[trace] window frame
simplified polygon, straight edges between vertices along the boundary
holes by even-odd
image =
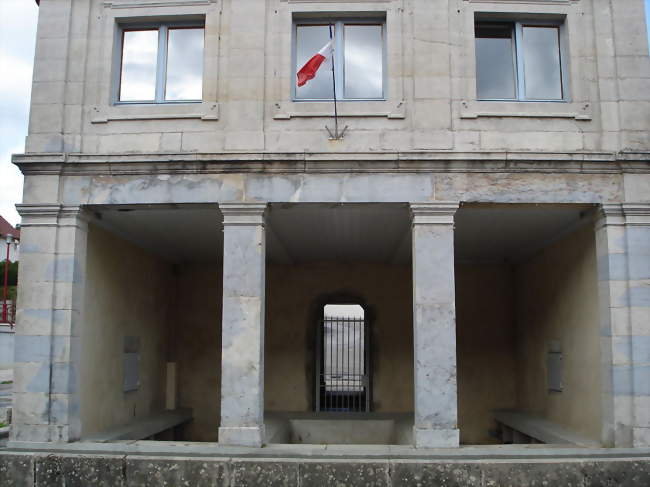
[[[184,21],[151,22],[141,23],[118,23],[115,39],[115,47],[114,66],[112,84],[112,97],[113,105],[163,105],[192,104],[203,103],[203,88],[201,99],[173,100],[165,100],[165,93],[167,78],[168,46],[170,29],[195,29],[199,28],[203,30],[204,42],[202,55],[203,59],[202,74],[202,80],[204,79],[205,67],[205,21],[193,20]],[[153,100],[120,100],[122,79],[124,32],[135,31],[158,31],[158,40],[156,64],[155,96]]]
[[[570,101],[569,91],[570,86],[568,61],[569,57],[567,42],[565,19],[549,20],[542,20],[523,18],[510,19],[486,18],[477,17],[474,21],[474,43],[476,43],[477,24],[507,25],[511,27],[513,46],[512,51],[515,80],[515,98],[480,98],[478,91],[478,68],[476,67],[476,100],[480,102],[502,102],[533,103],[537,102],[550,103],[566,103]],[[523,39],[523,31],[524,27],[553,27],[557,29],[558,37],[558,46],[561,98],[554,99],[526,98],[525,61]],[[475,47],[475,66],[478,65],[478,58]]]
[[[291,102],[332,102],[334,98],[298,98],[297,93],[297,88],[295,80],[295,74],[300,68],[297,64],[297,28],[301,26],[316,25],[325,26],[332,25],[334,29],[334,48],[335,78],[337,97],[337,102],[355,102],[386,101],[388,92],[387,44],[386,16],[378,17],[371,17],[301,18],[293,18],[291,44],[291,63],[293,76],[291,86]],[[344,53],[344,25],[363,25],[380,25],[382,36],[382,96],[375,98],[345,98],[345,73],[344,69],[345,57],[335,53]]]

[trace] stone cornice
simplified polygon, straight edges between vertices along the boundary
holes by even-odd
[[[505,152],[454,152],[450,151],[430,152],[415,152],[318,153],[270,153],[266,152],[244,153],[218,153],[140,154],[93,154],[43,153],[14,155],[13,161],[25,175],[112,175],[189,174],[233,173],[255,173],[260,172],[281,173],[365,172],[372,173],[388,172],[489,173],[572,173],[597,174],[650,173],[650,152],[626,153],[595,153],[589,152],[561,153]]]

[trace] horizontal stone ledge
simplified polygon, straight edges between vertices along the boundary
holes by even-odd
[[[650,448],[589,448],[554,444],[500,445],[463,445],[459,447],[445,448],[419,449],[409,445],[317,445],[268,444],[261,448],[226,445],[214,442],[134,441],[99,442],[82,441],[67,443],[55,443],[9,440],[6,450],[0,450],[0,459],[3,454],[42,454],[65,455],[83,454],[128,456],[139,455],[166,457],[209,457],[269,460],[281,458],[296,460],[362,460],[393,461],[397,460],[420,461],[476,461],[487,460],[536,461],[543,462],[548,461],[586,459],[618,460],[623,459],[650,459]]]
[[[270,153],[168,154],[115,154],[15,155],[13,160],[25,175],[124,175],[169,174],[254,173],[264,172],[275,173],[379,172],[498,173],[565,173],[600,174],[650,173],[650,157],[646,160],[619,160],[615,154],[599,153],[567,153],[563,154],[523,153],[383,153],[313,154],[291,153],[286,154]]]
[[[408,151],[327,152],[288,152],[244,151],[212,152],[208,153],[194,152],[166,153],[168,152],[143,153],[34,153],[14,154],[12,160],[15,164],[24,164],[44,162],[87,163],[142,162],[181,162],[278,161],[419,161],[483,161],[487,160],[504,161],[573,161],[590,162],[635,161],[650,162],[650,152],[600,152],[578,151],[561,152],[531,151],[491,151],[487,150],[473,151],[433,150],[427,151]]]

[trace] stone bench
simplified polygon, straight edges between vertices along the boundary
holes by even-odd
[[[114,427],[106,431],[88,436],[83,438],[83,441],[96,442],[106,442],[122,440],[142,440],[175,428],[192,420],[193,414],[191,409],[176,409],[154,413],[144,417],[136,419],[128,423]]]
[[[568,445],[590,447],[599,447],[598,443],[546,419],[542,418],[517,410],[498,410],[493,413],[499,428],[499,432],[503,443],[514,444],[523,444],[538,443]]]

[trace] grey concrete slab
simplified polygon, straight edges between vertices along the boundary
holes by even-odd
[[[34,486],[34,455],[22,453],[19,454],[2,452],[0,459],[0,484],[4,487],[13,487]]]
[[[34,459],[35,464],[34,475],[34,485],[70,487],[85,487],[89,486],[116,487],[127,485],[123,474],[125,459],[121,456],[71,455],[37,455]]]
[[[301,485],[300,476],[303,475],[300,471],[300,462],[285,461],[279,460],[253,461],[233,461],[230,465],[230,475],[231,485],[256,487],[271,486],[284,486]]]
[[[228,461],[216,459],[203,459],[193,460],[185,458],[181,459],[152,457],[130,457],[125,460],[125,476],[128,480],[128,485],[139,486],[161,486],[165,485],[174,486],[190,486],[194,487],[213,486],[223,486],[228,485]]]
[[[300,474],[301,478],[301,485],[308,487],[316,487],[328,485],[334,486],[339,485],[361,485],[377,487],[382,487],[391,485],[390,478],[390,468],[388,462],[376,462],[364,461],[354,462],[340,461],[338,462],[310,462],[301,464]]]
[[[461,463],[433,463],[427,464],[412,462],[393,462],[391,465],[391,485],[395,487],[418,485],[426,486],[465,487],[478,487],[482,486],[481,469],[480,465]]]

